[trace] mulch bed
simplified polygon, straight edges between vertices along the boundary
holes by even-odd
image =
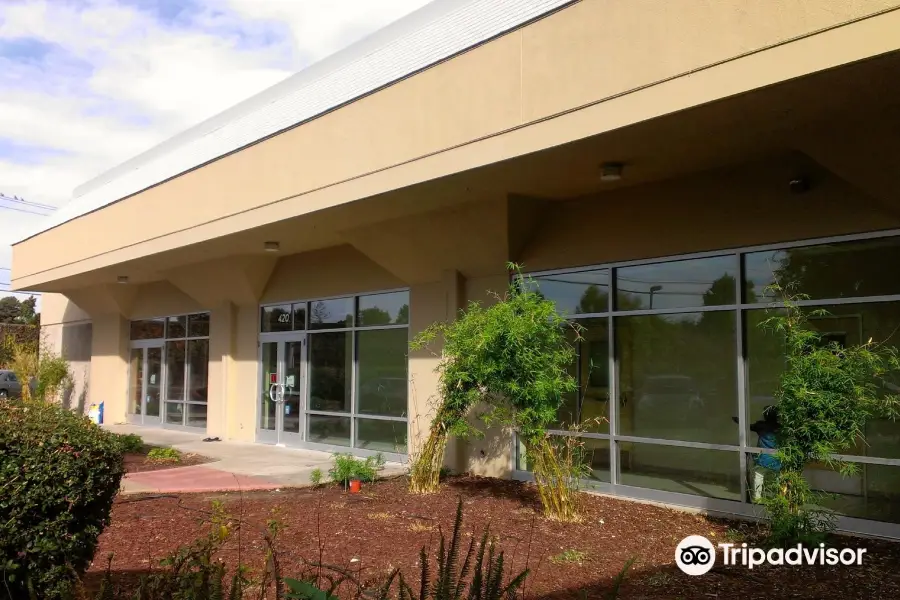
[[[462,476],[445,481],[439,494],[414,497],[407,492],[405,477],[365,486],[361,495],[350,495],[335,487],[260,492],[167,496],[121,497],[116,501],[110,526],[102,535],[90,576],[98,579],[111,552],[113,577],[143,572],[179,545],[189,543],[205,532],[197,511],[208,509],[212,500],[222,500],[230,514],[258,528],[274,516],[283,524],[277,543],[281,567],[287,577],[301,572],[302,558],[317,560],[321,543],[322,562],[348,567],[365,581],[376,582],[398,566],[409,580],[417,581],[419,548],[426,545],[435,556],[438,527],[450,532],[458,498],[464,502],[464,527],[468,535],[479,536],[487,523],[506,552],[506,563],[518,572],[528,564],[532,571],[524,591],[528,598],[604,598],[612,580],[631,556],[637,558],[618,596],[625,599],[665,598],[818,599],[825,598],[900,599],[900,544],[861,538],[834,536],[832,546],[867,548],[863,566],[796,566],[747,568],[717,564],[706,576],[689,577],[674,565],[674,546],[687,535],[700,534],[714,540],[733,540],[739,533],[752,534],[757,526],[714,519],[662,507],[586,494],[583,523],[563,524],[542,519],[534,488],[518,482]],[[240,549],[235,535],[227,543],[222,558],[232,565],[239,559],[257,570],[263,561],[264,544],[260,533],[247,525],[240,534]],[[575,558],[568,561],[558,559],[564,552]]]
[[[154,461],[147,458],[148,449],[140,453],[129,453],[124,456],[125,473],[134,473],[161,470],[196,465],[211,462],[213,459],[200,455],[190,453],[181,455],[180,461],[176,462]]]

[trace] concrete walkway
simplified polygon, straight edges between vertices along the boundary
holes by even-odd
[[[233,441],[203,442],[205,435],[155,428],[148,428],[121,424],[104,426],[107,430],[117,433],[132,433],[141,436],[146,444],[157,446],[172,447],[183,453],[197,454],[211,458],[212,462],[199,465],[145,472],[127,474],[123,480],[123,493],[158,493],[266,490],[310,485],[310,473],[316,468],[320,469],[325,479],[333,461],[330,453]],[[387,463],[381,474],[385,476],[405,473],[406,467],[397,463]]]

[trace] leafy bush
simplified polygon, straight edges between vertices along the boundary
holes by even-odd
[[[546,515],[566,521],[575,517],[574,490],[565,489],[565,498],[554,498],[560,479],[554,475],[560,461],[551,454],[555,447],[547,440],[547,426],[554,421],[564,395],[577,391],[577,381],[568,371],[575,358],[575,350],[566,338],[567,330],[573,330],[577,339],[580,330],[578,325],[571,323],[558,314],[554,303],[545,299],[536,289],[534,281],[523,276],[516,264],[509,264],[513,277],[506,295],[487,309],[474,302],[452,322],[434,324],[419,335],[411,344],[412,349],[424,348],[440,337],[444,344],[439,365],[441,401],[425,444],[415,455],[410,472],[410,489],[416,493],[436,492],[448,435],[468,435],[472,429],[466,418],[471,406],[484,402],[490,410],[482,416],[488,425],[497,424],[513,428],[517,431],[534,466],[534,474]]]
[[[30,596],[50,600],[70,596],[74,584],[92,560],[98,537],[108,522],[114,497],[119,489],[123,468],[121,447],[117,439],[83,417],[52,403],[16,400],[0,405],[0,479],[3,483],[0,498],[0,566],[8,594],[15,598]]]
[[[318,487],[321,483],[323,476],[322,469],[316,468],[311,471],[310,476],[310,480],[313,485],[314,486]]]
[[[144,443],[141,437],[135,434],[117,434],[116,437],[119,443],[123,453],[139,453],[143,451]]]
[[[332,468],[329,471],[329,475],[332,481],[346,486],[352,480],[358,480],[364,482],[371,482],[375,481],[378,471],[383,469],[385,461],[381,453],[362,459],[357,458],[350,454],[345,454],[337,453],[333,455],[334,460]]]
[[[165,463],[176,463],[181,461],[181,454],[177,449],[166,447],[158,447],[156,448],[152,448],[147,454],[147,459],[154,462]]]
[[[10,368],[22,384],[22,397],[25,401],[33,398],[41,400],[55,400],[58,393],[73,383],[68,361],[44,344],[36,345],[28,342],[22,343],[13,340],[7,351],[11,353]]]
[[[834,514],[814,507],[820,495],[812,490],[803,471],[814,463],[820,462],[837,469],[845,476],[856,472],[858,465],[834,458],[863,440],[867,420],[882,417],[896,420],[900,414],[900,397],[885,392],[884,379],[887,374],[900,372],[900,361],[894,349],[871,340],[859,345],[846,347],[825,338],[809,326],[808,317],[825,317],[828,311],[814,310],[807,315],[796,302],[807,297],[796,296],[776,285],[769,289],[784,299],[776,314],[762,323],[763,327],[780,337],[785,343],[786,363],[776,393],[777,428],[775,435],[779,468],[769,483],[761,500],[769,514],[772,544],[817,543],[835,524]]]

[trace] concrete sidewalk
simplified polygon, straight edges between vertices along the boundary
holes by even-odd
[[[183,453],[194,453],[214,459],[206,464],[139,473],[127,474],[123,480],[123,493],[163,493],[277,489],[284,487],[300,487],[310,485],[310,473],[318,467],[326,478],[333,461],[330,453],[232,441],[202,442],[205,435],[155,428],[148,428],[121,424],[104,426],[107,430],[117,433],[132,433],[141,436],[146,444],[158,446],[172,447]],[[381,474],[385,476],[401,474],[406,471],[406,466],[396,463],[387,463]]]

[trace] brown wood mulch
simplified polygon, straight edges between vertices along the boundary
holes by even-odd
[[[747,568],[717,564],[709,574],[690,578],[674,565],[674,549],[685,536],[698,533],[716,541],[739,539],[738,535],[754,535],[756,525],[726,521],[647,504],[592,495],[584,495],[584,521],[567,525],[542,519],[533,486],[517,482],[462,476],[450,478],[436,495],[416,496],[408,494],[404,477],[365,486],[361,494],[351,495],[335,487],[259,492],[168,496],[120,497],[115,504],[111,523],[102,536],[89,577],[98,578],[105,568],[107,555],[113,552],[113,577],[145,572],[166,553],[203,535],[206,529],[197,516],[215,500],[223,501],[228,512],[246,523],[239,537],[233,534],[221,556],[232,566],[239,559],[257,570],[261,564],[265,544],[257,528],[274,516],[283,524],[277,540],[280,566],[287,577],[301,572],[301,557],[316,561],[321,543],[322,561],[351,569],[363,581],[376,582],[398,566],[409,580],[417,580],[419,550],[424,544],[436,555],[438,527],[450,532],[458,498],[463,498],[466,540],[480,536],[486,523],[506,552],[506,562],[517,571],[528,565],[532,569],[523,593],[529,598],[604,598],[612,580],[629,558],[637,557],[618,597],[625,599],[666,598],[700,599],[731,598],[751,599],[900,598],[900,543],[835,535],[832,546],[868,549],[862,566],[795,566]]]
[[[190,453],[182,454],[178,462],[158,461],[147,459],[147,453],[151,448],[147,448],[146,450],[140,453],[129,453],[124,456],[125,473],[134,473],[161,470],[196,465],[211,462],[213,459],[200,455]]]

